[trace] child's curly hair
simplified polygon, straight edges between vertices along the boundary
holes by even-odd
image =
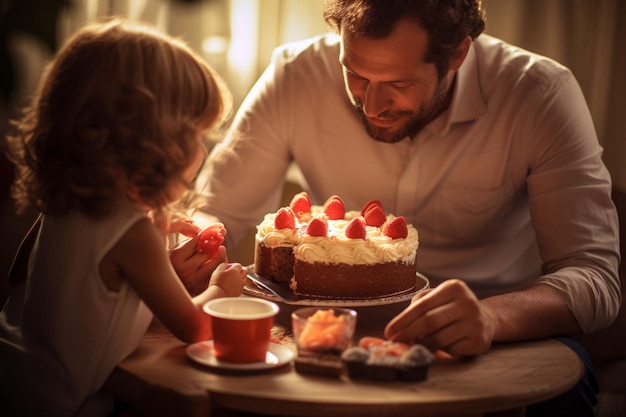
[[[17,165],[16,178],[11,190],[19,211],[30,205],[45,213],[62,214],[74,209],[94,218],[105,216],[112,211],[121,200],[131,198],[137,203],[153,209],[162,208],[168,204],[166,187],[174,181],[182,181],[182,172],[190,163],[198,150],[198,135],[223,123],[230,111],[230,94],[217,74],[183,43],[148,27],[129,24],[118,19],[107,22],[88,25],[73,36],[47,68],[32,102],[25,110],[22,119],[14,123],[15,133],[8,138],[8,157]]]

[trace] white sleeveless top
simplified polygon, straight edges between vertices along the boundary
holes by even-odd
[[[149,325],[153,315],[126,281],[118,292],[108,291],[99,274],[99,263],[131,226],[146,216],[145,212],[129,207],[125,207],[114,215],[102,221],[94,221],[76,212],[62,217],[44,216],[40,232],[31,255],[28,280],[14,291],[0,314],[0,366],[2,376],[0,381],[1,403],[13,405],[16,412],[26,415],[26,410],[46,416],[93,415],[106,415],[112,403],[97,393],[117,363],[133,351]]]

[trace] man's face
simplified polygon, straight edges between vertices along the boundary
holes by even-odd
[[[439,80],[435,64],[423,62],[428,43],[427,33],[417,24],[407,21],[401,21],[389,37],[382,39],[371,39],[355,36],[347,31],[341,30],[341,44],[340,61],[343,67],[344,80],[349,98],[359,113],[370,136],[376,140],[389,143],[399,142],[407,136],[412,137],[447,107],[451,74]]]

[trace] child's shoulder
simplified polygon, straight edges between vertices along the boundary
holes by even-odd
[[[82,241],[86,243],[90,241],[94,243],[119,240],[122,236],[136,224],[141,223],[151,223],[146,212],[131,206],[125,206],[117,209],[107,216],[94,218],[75,210],[63,215],[43,215],[43,227],[49,233],[66,236],[78,241]]]

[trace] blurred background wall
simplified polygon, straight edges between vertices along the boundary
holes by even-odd
[[[3,139],[7,119],[34,89],[45,64],[69,36],[84,23],[105,16],[116,15],[150,23],[170,34],[184,39],[208,61],[225,79],[233,93],[236,106],[240,102],[268,62],[272,49],[279,44],[327,31],[321,15],[323,0],[0,0],[0,132]],[[626,0],[483,0],[487,13],[487,32],[522,47],[553,58],[571,68],[582,87],[594,120],[599,139],[605,150],[604,158],[617,187],[626,191],[626,66],[623,46],[626,42]],[[11,168],[4,160],[0,160],[0,242],[0,274],[5,274],[20,237],[33,217],[33,213],[16,216],[7,190],[11,179]]]

